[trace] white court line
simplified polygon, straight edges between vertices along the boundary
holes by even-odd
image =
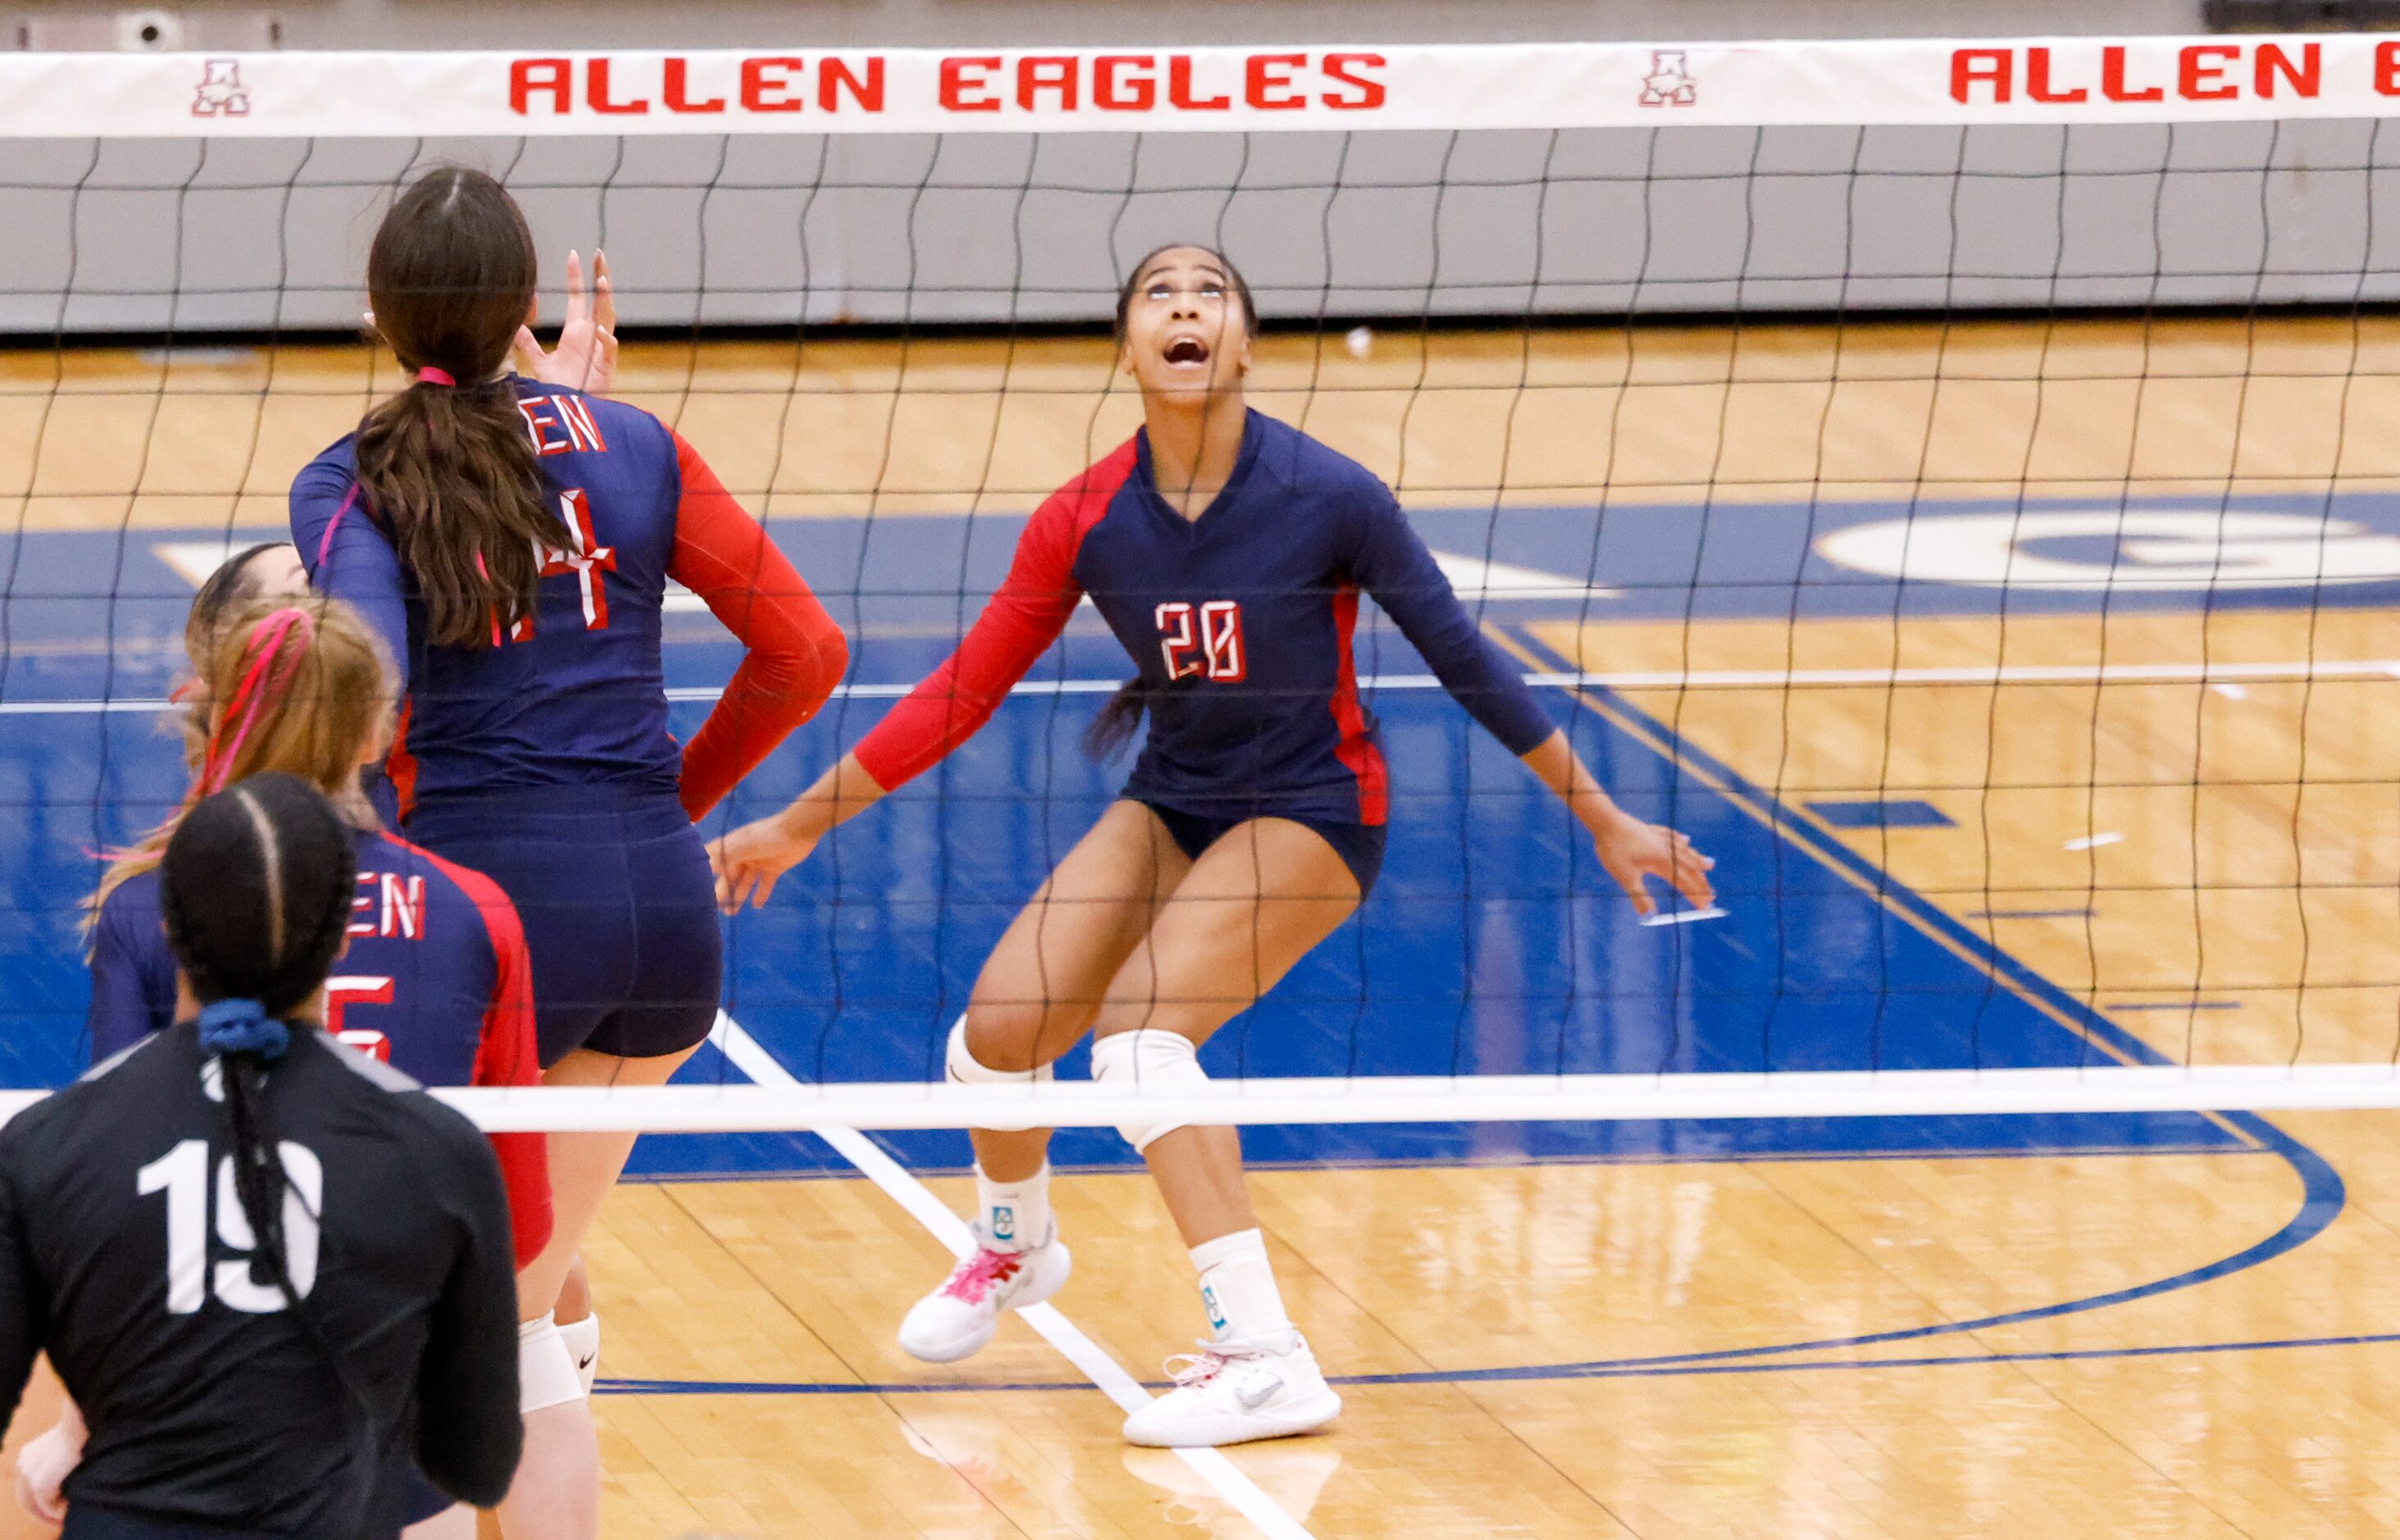
[[[824,1139],[957,1256],[965,1257],[975,1245],[966,1222],[948,1209],[916,1178],[859,1130],[841,1127],[812,1127],[809,1131]],[[1152,1400],[1148,1392],[1098,1344],[1049,1303],[1018,1310],[1019,1316],[1125,1411],[1131,1412]],[[1315,1540],[1309,1532],[1216,1449],[1171,1450],[1271,1540]],[[785,1089],[801,1087],[803,1083],[728,1015],[720,1011],[710,1039],[755,1083]]]
[[[1524,674],[1525,683],[1537,688],[1594,688],[1626,689],[1831,687],[1861,686],[2148,683],[2154,684],[2400,677],[2400,660],[2332,661],[2245,663],[1975,666],[1950,668],[1825,669],[1562,673]],[[0,702],[0,715],[84,715],[157,712],[172,703],[157,698]],[[1012,688],[1011,695],[1036,697],[1112,693],[1123,684],[1119,679],[1024,680]],[[1358,681],[1361,690],[1424,690],[1442,688],[1434,675],[1366,675]],[[832,692],[835,699],[896,699],[912,691],[914,683],[841,685]],[[720,687],[668,688],[666,698],[676,702],[712,702],[722,694]]]
[[[51,715],[154,713],[167,710],[173,702],[163,699],[135,698],[112,700],[74,700],[0,702],[0,715]]]
[[[2122,832],[2107,831],[2070,839],[2064,843],[2063,849],[2071,852],[2092,850],[2123,842],[2127,837]]]

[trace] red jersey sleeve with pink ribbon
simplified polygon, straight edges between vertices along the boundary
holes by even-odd
[[[1008,574],[951,656],[878,723],[853,750],[859,764],[879,785],[888,792],[930,768],[982,727],[1015,686],[1061,634],[1084,593],[1073,573],[1081,542],[1135,469],[1137,446],[1131,440],[1043,502],[1021,535]]]
[[[798,573],[690,445],[676,435],[675,441],[681,488],[669,575],[703,599],[712,612],[749,649],[719,701],[684,751],[679,789],[686,812],[696,822],[705,815],[737,783],[821,708],[848,668],[847,641]]]
[[[470,1083],[476,1086],[529,1086],[540,1083],[530,960],[517,912],[505,892],[483,874],[419,851],[420,855],[460,888],[480,914],[494,953],[495,973]],[[552,1237],[553,1216],[547,1165],[546,1137],[539,1132],[488,1134],[506,1187],[517,1268],[529,1264]]]

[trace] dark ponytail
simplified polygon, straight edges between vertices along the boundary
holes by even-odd
[[[1096,763],[1106,764],[1117,759],[1129,744],[1159,691],[1139,675],[1122,684],[1106,701],[1096,716],[1084,729],[1080,742],[1084,755]]]
[[[1174,691],[1190,688],[1197,675],[1188,675],[1164,685],[1153,684],[1139,675],[1124,683],[1111,694],[1081,735],[1081,745],[1087,757],[1103,764],[1115,760],[1125,750],[1147,714],[1154,709]]]
[[[455,384],[419,380],[369,412],[358,433],[357,479],[367,507],[387,525],[425,603],[430,642],[473,649],[488,646],[536,607],[539,570],[537,548],[568,546],[567,530],[552,502],[503,366],[537,291],[537,255],[529,228],[510,193],[488,174],[448,167],[424,176],[395,201],[375,236],[366,275],[375,327],[411,375],[432,369]]]
[[[361,1483],[359,1514],[372,1502],[380,1465],[373,1409],[307,1304],[308,1290],[293,1282],[283,1220],[288,1178],[264,1095],[266,1069],[288,1053],[291,1030],[282,1018],[318,994],[342,947],[357,878],[351,836],[320,793],[300,778],[278,772],[254,776],[198,803],[182,818],[161,861],[161,910],[167,935],[184,976],[202,1007],[198,1020],[201,1047],[217,1059],[237,1200],[252,1233],[252,1273],[280,1290],[293,1318],[355,1412],[352,1479]]]

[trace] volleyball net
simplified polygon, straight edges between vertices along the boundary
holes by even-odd
[[[1721,911],[1637,920],[1565,814],[1452,703],[1387,620],[1361,616],[1357,666],[1395,782],[1389,864],[1361,912],[1213,1043],[1178,1119],[1283,1124],[2038,1117],[2107,1143],[2083,1119],[2400,1101],[2400,499],[2398,41],[2320,35],[2132,40],[586,54],[0,55],[0,1033],[15,1086],[60,1084],[85,1062],[78,906],[108,850],[176,804],[184,778],[166,714],[193,585],[229,552],[280,537],[291,475],[400,381],[359,333],[365,244],[394,190],[443,161],[491,170],[525,207],[553,281],[568,249],[608,252],[626,343],[612,392],[672,422],[759,516],[851,635],[855,666],[834,703],[712,818],[711,833],[780,806],[938,662],[980,611],[1032,506],[1139,423],[1107,331],[1120,285],[1152,247],[1198,240],[1241,265],[1262,316],[1250,398],[1390,481],[1460,595],[1620,800],[1714,854]],[[764,910],[729,921],[727,1019],[681,1084],[648,1091],[458,1094],[491,1126],[739,1130],[1119,1124],[1132,1104],[1077,1077],[1028,1092],[931,1084],[982,957],[1122,783],[1076,739],[1129,664],[1089,608],[977,739],[827,842]],[[666,681],[687,732],[731,672],[733,647],[694,598],[669,594]]]

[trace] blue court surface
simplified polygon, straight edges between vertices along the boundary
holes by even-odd
[[[1543,693],[1605,784],[1646,816],[1671,820],[1715,857],[1725,919],[1641,927],[1556,803],[1422,675],[1422,661],[1380,622],[1358,642],[1396,785],[1386,874],[1362,912],[1203,1054],[1213,1074],[1343,1075],[2001,1067],[2149,1060],[2153,1056],[2109,1023],[2003,957],[1993,983],[1983,941],[1830,841],[1804,844],[1730,802],[1624,730],[1639,714],[1613,700],[1614,723],[1558,688]],[[1481,612],[1502,633],[1542,619],[1790,618],[2393,603],[2400,574],[2400,498],[2363,497],[2088,504],[1960,504],[1427,510],[1411,516],[1454,571],[1488,570]],[[729,923],[729,1012],[803,1080],[925,1081],[988,949],[1047,870],[1106,805],[1125,767],[1095,768],[1075,748],[1078,731],[1127,663],[1090,610],[984,732],[951,759],[833,838],[763,911]],[[77,902],[96,876],[93,855],[153,820],[182,793],[179,750],[153,702],[171,688],[198,532],[0,534],[0,1081],[56,1085],[86,1064]],[[1246,1147],[1261,1163],[1341,1164],[2075,1152],[2297,1150],[2255,1119],[2137,1116],[1247,1129]],[[779,521],[775,533],[855,639],[852,685],[716,815],[753,817],[788,797],[882,714],[890,687],[915,680],[943,655],[1002,569],[1021,519],[908,517]],[[635,1174],[723,1176],[851,1169],[805,1136],[647,1138]],[[704,612],[670,615],[669,687],[702,690],[730,674],[734,649]],[[1874,796],[1814,810],[1835,827],[1909,826],[1932,810]],[[962,1134],[886,1136],[884,1143],[919,1169],[964,1166]],[[1067,1132],[1057,1148],[1062,1165],[1123,1165],[1133,1159],[1113,1134]],[[740,1080],[726,1058],[704,1049],[684,1080]],[[680,704],[677,730],[690,731],[706,707]]]

